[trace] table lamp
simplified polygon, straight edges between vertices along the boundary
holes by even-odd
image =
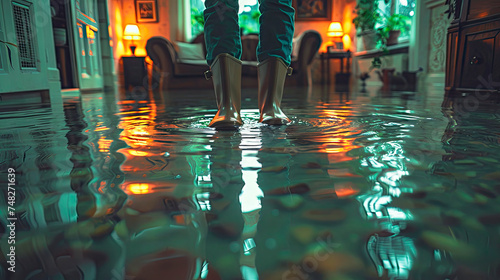
[[[123,39],[132,41],[130,45],[131,46],[129,46],[133,56],[135,56],[136,45],[134,45],[134,40],[140,40],[141,38],[141,36],[140,31],[138,26],[134,24],[129,24],[127,25],[126,25],[123,36]]]
[[[340,38],[344,35],[341,23],[339,22],[331,22],[331,24],[329,26],[327,35],[332,38],[332,44],[334,47],[334,49],[342,49],[343,47],[341,42],[334,42],[334,40]]]

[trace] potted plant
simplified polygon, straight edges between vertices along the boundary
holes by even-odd
[[[398,43],[398,39],[402,32],[408,32],[410,29],[410,18],[406,16],[398,14],[393,14],[393,15],[385,17],[383,26],[377,29],[377,38],[376,43],[380,42],[379,48],[382,52],[381,54],[373,58],[372,62],[371,69],[376,68],[381,68],[382,64],[381,56],[385,55],[389,53],[387,46],[394,45]]]
[[[377,30],[381,41],[383,46],[389,46],[394,45],[398,43],[398,39],[402,31],[407,32],[410,30],[410,18],[404,15],[397,14],[393,14],[393,15],[385,17],[385,21],[384,26]]]
[[[357,35],[362,37],[365,50],[367,50],[375,48],[377,41],[377,34],[375,30],[375,26],[379,21],[381,16],[379,12],[378,5],[378,0],[359,0],[355,8],[356,17],[352,20],[358,31]]]

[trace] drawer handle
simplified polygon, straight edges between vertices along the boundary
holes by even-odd
[[[479,57],[475,56],[470,60],[470,64],[472,65],[476,65],[481,63],[481,59]]]

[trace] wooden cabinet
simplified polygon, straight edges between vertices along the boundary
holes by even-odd
[[[500,1],[480,0],[449,0],[449,11],[453,20],[448,30],[447,45],[446,90],[447,97],[451,97],[464,94],[489,92],[490,93],[500,93]]]
[[[476,26],[465,30],[464,43],[464,51],[462,61],[462,78],[459,82],[459,88],[475,88],[478,84],[478,78],[482,77],[486,79],[491,75],[493,81],[500,81],[500,29],[494,30],[480,30],[484,28]]]

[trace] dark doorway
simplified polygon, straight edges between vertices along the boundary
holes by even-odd
[[[61,86],[63,89],[74,88],[78,88],[78,83],[74,72],[76,68],[74,61],[73,32],[72,26],[71,26],[69,1],[65,0],[51,0],[52,25],[53,25],[55,49],[57,64],[60,74]]]

